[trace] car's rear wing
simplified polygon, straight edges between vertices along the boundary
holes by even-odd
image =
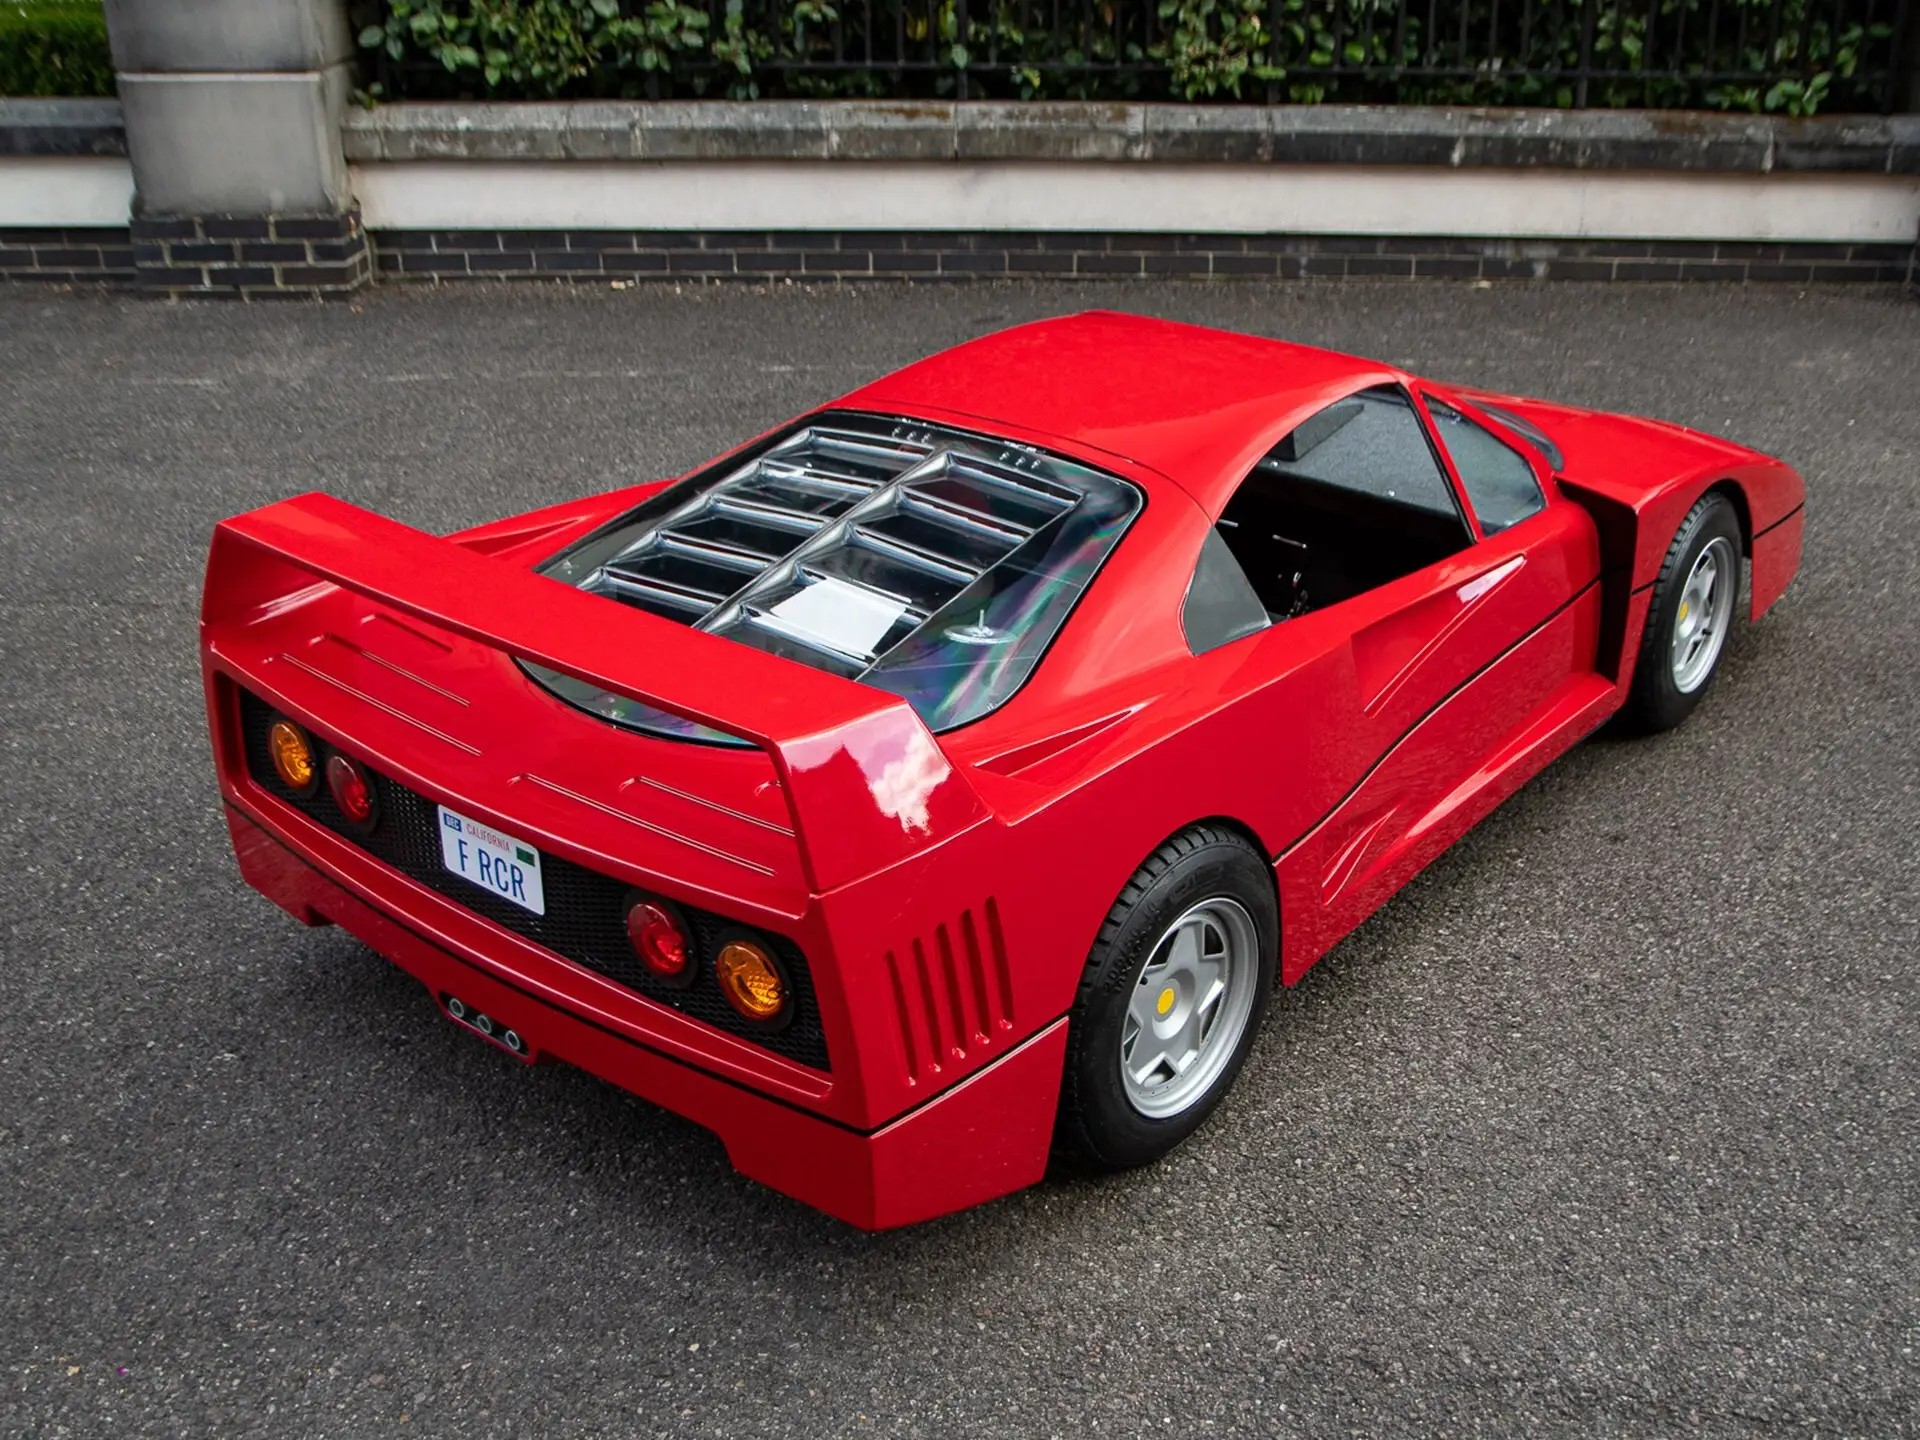
[[[807,882],[818,893],[871,873],[986,817],[986,808],[911,707],[899,697],[620,604],[316,492],[221,521],[213,538],[202,610],[203,630],[273,615],[324,581],[462,637],[747,741],[769,754],[785,795]]]

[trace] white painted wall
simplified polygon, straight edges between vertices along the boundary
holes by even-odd
[[[1920,176],[1819,174],[1715,175],[1639,172],[1085,162],[900,163],[847,161],[530,163],[454,161],[364,164],[353,169],[354,186],[369,228],[465,228],[1117,230],[1615,238],[1758,239],[1895,243],[1913,241],[1920,226]]]
[[[0,157],[0,227],[126,226],[129,221],[134,188],[130,163],[123,157]]]
[[[1762,239],[1904,244],[1920,231],[1920,177],[1879,175],[1736,175],[1375,167],[1081,163],[701,162],[529,163],[455,161],[359,165],[352,173],[369,228],[470,228],[1118,230],[1584,238]],[[134,182],[125,158],[0,158],[0,226],[123,226],[129,218]]]

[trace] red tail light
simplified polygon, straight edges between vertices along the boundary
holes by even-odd
[[[340,754],[334,754],[327,759],[326,774],[329,791],[336,805],[347,820],[358,826],[371,826],[375,813],[375,797],[366,773],[357,763]]]
[[[636,953],[646,966],[663,980],[683,983],[691,978],[692,943],[685,926],[676,913],[663,903],[649,899],[637,899],[629,906],[626,916],[627,935]]]

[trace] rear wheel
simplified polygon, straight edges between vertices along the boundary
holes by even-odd
[[[1230,1088],[1250,1047],[1272,986],[1278,931],[1277,907],[1266,860],[1240,837],[1220,827],[1198,825],[1160,847],[1123,890],[1094,944],[1071,1017],[1057,1133],[1061,1153],[1100,1169],[1145,1165],[1168,1152],[1200,1126]]]
[[[1716,492],[1703,497],[1681,522],[1655,582],[1635,675],[1623,717],[1632,728],[1649,733],[1673,729],[1691,713],[1712,686],[1736,619],[1741,572],[1741,543],[1738,519],[1730,500]]]

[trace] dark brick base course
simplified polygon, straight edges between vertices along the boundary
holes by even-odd
[[[0,281],[34,281],[46,283],[131,285],[135,269],[130,232],[124,227],[69,227],[32,229],[0,227]]]
[[[137,286],[146,292],[179,297],[224,297],[249,299],[330,297],[354,293],[370,282],[373,274],[372,253],[357,211],[342,215],[242,217],[143,217],[131,223],[132,257]]]
[[[585,280],[960,279],[1028,276],[1054,278],[1413,278],[1770,283],[1906,283],[1915,265],[1915,246],[1790,242],[1535,240],[1216,234],[1005,232],[702,232],[486,231],[380,231],[372,237],[381,279],[431,280],[524,278]]]
[[[142,220],[138,236],[113,228],[0,229],[0,280],[132,286],[166,294],[263,297],[350,293],[376,274],[383,280],[499,279],[656,280],[892,279],[955,280],[994,277],[1372,278],[1393,277],[1765,283],[1904,282],[1920,294],[1920,245],[1714,242],[1487,240],[1315,236],[914,232],[388,231],[367,236],[354,217],[278,217],[273,219]]]

